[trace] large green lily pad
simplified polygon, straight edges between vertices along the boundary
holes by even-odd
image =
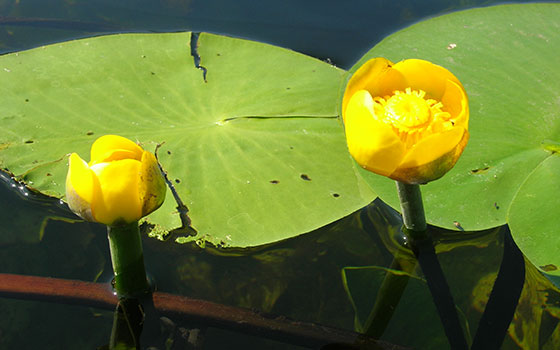
[[[396,62],[408,58],[422,58],[444,66],[454,73],[464,85],[469,96],[471,116],[469,129],[471,137],[463,155],[453,169],[441,179],[422,187],[428,222],[451,229],[459,225],[466,230],[479,230],[510,223],[516,241],[529,258],[540,265],[554,264],[559,267],[560,230],[553,219],[560,193],[557,181],[560,158],[554,154],[559,147],[555,146],[560,139],[560,35],[560,4],[525,4],[480,8],[449,14],[419,23],[388,37],[366,54],[353,70],[369,58],[382,56]],[[396,209],[399,205],[393,181],[362,171],[364,176],[381,198]]]
[[[197,236],[188,236],[184,230],[175,231],[177,241],[211,242],[216,245],[241,247],[259,245],[287,238],[312,230],[348,214],[373,200],[376,195],[353,170],[336,110],[337,93],[345,72],[328,64],[292,51],[260,43],[201,33],[197,44],[202,66],[207,69],[206,81],[191,55],[191,33],[168,34],[126,34],[98,37],[51,45],[0,57],[0,166],[21,179],[30,187],[52,196],[63,198],[68,153],[77,152],[85,159],[89,159],[89,146],[100,135],[114,133],[138,141],[146,149],[154,151],[159,143],[158,157],[181,200],[188,208],[192,225],[198,232]],[[175,199],[169,190],[165,204],[147,218],[155,233],[163,234],[182,227]]]

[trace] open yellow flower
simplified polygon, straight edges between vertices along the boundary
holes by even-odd
[[[342,113],[349,152],[362,167],[378,174],[409,184],[422,184],[439,178],[453,167],[466,145],[469,137],[468,128],[469,111],[467,95],[462,85],[454,75],[444,68],[427,61],[416,59],[404,60],[395,64],[384,58],[375,58],[368,61],[355,72],[347,84],[342,103]]]
[[[145,151],[134,142],[123,137],[114,135],[106,135],[96,139],[91,148],[91,160],[87,164],[77,153],[72,153],[69,158],[69,167],[66,182],[66,196],[70,209],[81,217],[89,221],[94,221],[110,225],[115,225],[134,222],[160,207],[165,198],[166,184],[155,157],[152,153]]]

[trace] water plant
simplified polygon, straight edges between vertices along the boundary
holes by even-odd
[[[114,256],[125,252],[117,241],[124,237],[135,237],[130,246],[140,247],[140,237],[183,244],[186,257],[196,246],[220,254],[236,254],[242,248],[261,246],[301,235],[340,219],[378,198],[402,213],[403,231],[398,214],[391,228],[401,241],[389,249],[394,254],[391,266],[347,266],[342,269],[344,285],[356,311],[356,330],[377,338],[390,333],[391,309],[397,309],[407,288],[429,288],[449,342],[455,348],[483,349],[491,343],[498,347],[507,333],[520,344],[522,338],[509,329],[525,277],[525,262],[517,245],[546,278],[558,283],[557,229],[554,205],[558,190],[558,110],[557,29],[559,9],[557,4],[509,5],[470,10],[427,20],[387,37],[362,57],[348,72],[325,62],[274,46],[205,33],[121,34],[72,41],[0,56],[0,165],[18,186],[65,201],[80,217],[73,216],[66,221],[90,220],[110,226],[109,241]],[[489,297],[478,310],[483,313],[474,336],[468,330],[470,321],[459,311],[435,253],[466,245],[489,244],[478,239],[490,230],[504,246],[503,258]],[[124,299],[150,293],[144,273],[131,284],[114,259],[117,294]],[[86,153],[95,137],[109,134],[129,137],[104,136],[95,144],[89,164],[76,155]],[[373,296],[370,304],[357,301],[359,294]],[[376,281],[377,292],[371,293],[366,280]],[[141,249],[135,251],[130,260],[141,261]],[[138,140],[143,148],[154,148],[154,155],[129,140]],[[508,291],[503,288],[503,280],[513,281]],[[435,226],[449,229],[441,236]],[[418,261],[424,275],[414,270]],[[1,240],[17,239],[12,233]],[[29,239],[42,240],[42,233]],[[547,285],[552,296],[556,287]],[[496,309],[500,301],[509,305]]]

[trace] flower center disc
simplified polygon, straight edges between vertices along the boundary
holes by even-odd
[[[430,123],[432,114],[431,112],[429,103],[423,98],[424,92],[411,91],[409,88],[404,93],[396,90],[395,94],[388,99],[385,106],[385,116],[392,125],[403,131],[409,131],[416,128],[424,126]]]
[[[413,90],[407,87],[404,91],[394,91],[392,96],[378,97],[374,97],[374,113],[377,118],[387,124],[391,125],[408,148],[417,142],[419,138],[423,137],[430,133],[439,132],[453,127],[453,121],[449,120],[450,113],[442,111],[443,104],[433,99],[425,99],[426,92],[419,90]]]

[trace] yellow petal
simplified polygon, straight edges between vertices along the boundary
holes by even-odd
[[[369,91],[361,90],[354,94],[348,102],[345,125],[346,136],[349,152],[360,165],[365,168],[378,174],[388,176],[394,171],[403,158],[405,150],[404,146],[400,139],[393,131],[391,127],[377,120],[374,115],[373,108],[373,101]]]
[[[139,220],[142,216],[142,204],[140,201],[139,190],[140,168],[141,164],[138,160],[132,159],[116,160],[109,163],[100,163],[92,166],[91,168],[96,174],[101,187],[101,196],[94,198],[92,205],[92,213],[96,221],[109,225],[116,224],[123,221],[127,223]]]
[[[391,178],[400,181],[411,184],[423,184],[438,179],[447,173],[455,164],[464,150],[469,138],[469,134],[467,130],[465,130],[459,143],[447,153],[431,162],[418,166],[407,168],[399,167],[394,173],[390,175]]]
[[[408,87],[406,79],[399,71],[392,68],[390,68],[380,74],[374,85],[366,87],[367,89],[373,97],[383,97],[392,95],[396,90],[401,91]]]
[[[91,147],[91,154],[90,165],[105,162],[124,159],[135,159],[140,161],[143,152],[142,148],[132,141],[126,138],[116,135],[104,135],[96,140]]]
[[[391,93],[395,90],[403,89],[407,86],[403,85],[406,80],[399,72],[392,69],[392,62],[384,58],[373,58],[364,63],[351,77],[347,84],[342,103],[342,109],[343,121],[346,117],[346,110],[348,102],[355,93],[360,90],[368,90],[372,96],[384,96]]]
[[[410,87],[414,90],[422,90],[426,93],[426,97],[434,99],[439,101],[445,92],[447,79],[454,82],[462,88],[462,86],[458,79],[450,72],[446,69],[438,65],[436,65],[428,61],[417,59],[407,59],[399,62],[393,66],[394,69],[400,71],[406,78],[408,87]]]
[[[94,173],[88,166],[86,162],[80,158],[78,154],[72,153],[69,158],[69,166],[66,181],[66,199],[71,210],[81,217],[87,220],[93,221],[91,210],[91,205],[96,192],[99,192],[99,183],[98,183]]]
[[[166,190],[167,190],[165,181],[162,174],[157,161],[154,155],[148,151],[144,151],[142,155],[140,173],[141,173],[140,186],[140,200],[143,204],[142,211],[142,217],[154,211],[161,206],[165,198]]]
[[[441,99],[443,106],[443,111],[449,112],[453,121],[454,121],[456,127],[463,127],[468,130],[469,112],[467,95],[463,87],[450,80],[447,80],[446,85],[445,92]]]
[[[457,127],[440,133],[433,134],[420,140],[409,150],[399,166],[399,168],[408,168],[422,166],[438,159],[453,150],[460,142],[466,130],[461,127]]]

